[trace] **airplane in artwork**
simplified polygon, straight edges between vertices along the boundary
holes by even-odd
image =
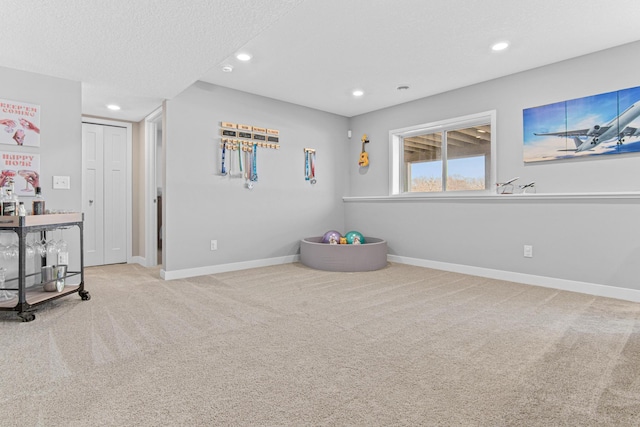
[[[611,141],[617,138],[617,145],[621,145],[626,137],[636,137],[640,136],[640,128],[629,127],[628,125],[640,116],[640,99],[625,110],[625,111],[605,125],[595,125],[589,129],[582,129],[562,132],[542,133],[533,133],[537,136],[547,136],[572,137],[577,149],[563,150],[559,151],[573,151],[580,152],[593,149],[598,145],[604,142]],[[585,141],[580,137],[586,137]],[[619,133],[618,129],[623,129]]]

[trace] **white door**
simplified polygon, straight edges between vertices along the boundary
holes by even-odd
[[[104,264],[104,159],[104,137],[103,126],[83,123],[82,128],[83,158],[83,191],[84,233],[85,266],[100,265]]]
[[[104,126],[104,204],[103,208],[104,216],[104,264],[122,263],[127,261],[127,227],[126,216],[127,178],[126,174],[127,156],[126,128],[108,126]]]
[[[126,201],[128,184],[126,171],[127,155],[126,128],[83,123],[83,186],[84,190],[83,199],[84,225],[85,266],[127,262],[127,206]]]

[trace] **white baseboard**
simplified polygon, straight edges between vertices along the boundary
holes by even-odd
[[[241,262],[186,269],[170,271],[165,271],[163,268],[160,272],[160,277],[165,280],[173,280],[212,274],[249,269],[254,268],[291,263],[299,261],[301,255],[292,255],[286,256]]]
[[[392,255],[387,255],[388,261],[393,262],[484,277],[501,280],[562,290],[635,302],[640,302],[640,290],[630,289],[598,284],[535,275],[450,263]],[[160,276],[165,280],[172,280],[249,269],[296,262],[300,260],[300,254],[287,256],[233,263],[186,269],[170,271],[160,270]],[[134,261],[144,265],[145,259],[140,257],[134,257]],[[142,262],[135,259],[139,258]]]
[[[640,302],[640,290],[630,289],[598,284],[520,273],[464,265],[435,261],[391,255],[387,255],[388,261],[404,264],[460,273],[514,282],[592,295],[612,298],[636,302]]]
[[[140,265],[145,267],[147,266],[146,262],[146,258],[138,256],[133,256],[130,261],[129,263],[136,263]]]

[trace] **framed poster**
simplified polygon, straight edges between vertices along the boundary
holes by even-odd
[[[523,110],[524,163],[533,162],[568,159],[593,156],[640,152],[640,86],[627,89],[580,98]]]
[[[17,101],[0,99],[0,143],[5,144],[21,146],[27,146],[40,147],[40,106]]]
[[[35,188],[40,186],[39,180],[40,170],[40,154],[13,152],[0,152],[0,187],[5,185],[8,179],[13,179],[15,194],[19,196],[31,196],[35,195]]]

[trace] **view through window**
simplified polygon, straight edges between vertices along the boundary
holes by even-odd
[[[408,135],[403,137],[403,161],[405,174],[404,187],[404,192],[433,192],[486,190],[491,183],[490,175],[491,167],[491,122],[483,123],[458,127],[454,124],[444,129],[422,133]]]

